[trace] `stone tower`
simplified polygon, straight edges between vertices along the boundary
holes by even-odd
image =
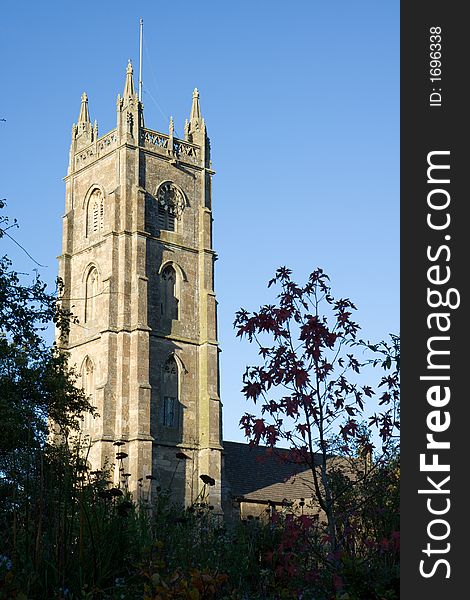
[[[107,462],[115,467],[115,483],[127,481],[134,494],[148,496],[157,485],[171,488],[175,498],[188,504],[204,495],[211,504],[220,509],[221,483],[221,408],[219,382],[216,301],[214,290],[214,263],[217,258],[212,248],[212,222],[210,146],[200,108],[198,91],[194,89],[190,118],[184,129],[184,140],[175,137],[172,118],[167,135],[144,127],[143,107],[134,88],[132,64],[128,63],[123,96],[117,98],[117,128],[100,137],[97,124],[90,121],[87,96],[83,93],[78,123],[73,125],[69,167],[66,181],[66,208],[63,220],[63,250],[59,259],[60,275],[65,284],[65,304],[78,318],[80,323],[72,325],[66,346],[83,385],[101,416],[84,415],[83,433],[90,441],[89,461],[93,469],[99,469]]]

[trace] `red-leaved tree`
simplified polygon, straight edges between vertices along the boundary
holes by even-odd
[[[363,425],[366,400],[375,394],[374,388],[361,382],[360,372],[366,364],[380,365],[391,372],[383,376],[377,387],[383,389],[377,400],[383,411],[368,416],[370,425],[378,426],[383,452],[391,442],[398,427],[398,354],[395,347],[383,342],[374,345],[357,340],[359,325],[352,319],[356,306],[348,299],[336,299],[332,296],[328,276],[320,269],[313,271],[303,287],[292,281],[290,270],[282,266],[267,286],[280,285],[277,304],[263,306],[256,312],[250,313],[243,309],[237,312],[234,326],[238,335],[258,344],[261,365],[247,367],[243,377],[243,393],[247,399],[261,404],[262,416],[246,413],[239,422],[251,444],[257,445],[263,442],[272,447],[280,441],[288,441],[293,460],[304,464],[312,471],[314,494],[327,519],[330,548],[334,554],[338,547],[335,505],[337,498],[329,477],[328,464],[333,451],[338,449],[338,436],[341,441],[341,452],[348,454],[352,447],[369,456],[373,449],[370,433]],[[365,357],[366,350],[381,353],[379,357]]]

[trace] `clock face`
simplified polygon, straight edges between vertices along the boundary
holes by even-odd
[[[157,198],[159,205],[177,218],[181,216],[183,210],[185,205],[183,194],[173,183],[168,181],[160,185],[157,192]]]

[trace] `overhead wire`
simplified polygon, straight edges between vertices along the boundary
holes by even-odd
[[[143,41],[143,45],[146,59],[150,67],[150,71],[153,81],[155,89],[158,89],[158,84],[148,48],[144,36]],[[162,108],[158,102],[154,97],[143,81],[142,82],[143,92],[149,96],[156,106],[164,119],[169,122],[170,118],[166,112]],[[176,137],[180,138],[179,133],[175,126],[175,131]]]
[[[34,263],[40,267],[45,268],[47,268],[47,266],[42,264],[35,260],[31,254],[14,238],[4,229],[0,227],[0,231],[3,233],[1,234],[6,236],[16,244]]]

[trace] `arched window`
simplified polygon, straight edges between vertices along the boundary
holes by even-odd
[[[164,427],[173,428],[177,428],[179,421],[179,405],[178,398],[179,394],[178,367],[175,359],[172,355],[165,364],[163,371],[162,384],[162,392],[160,410],[160,422]]]
[[[177,285],[177,278],[175,270],[170,264],[161,272],[161,301],[160,305],[162,318],[173,320],[178,320],[179,316],[179,303]]]
[[[89,271],[86,278],[85,287],[85,316],[84,321],[88,323],[94,321],[96,318],[96,310],[98,293],[98,285],[99,281],[98,272],[96,268],[92,267]]]
[[[102,191],[99,188],[94,189],[89,198],[87,205],[87,224],[86,233],[87,237],[98,232],[104,228],[104,200]]]
[[[82,371],[81,375],[82,381],[82,387],[90,404],[94,405],[95,385],[95,376],[93,363],[89,357],[86,357],[82,367]],[[94,419],[90,412],[84,414],[83,428],[85,432],[91,432],[93,429]]]
[[[158,204],[157,215],[157,227],[162,230],[172,231],[176,231],[176,221],[180,219],[185,206],[185,201],[183,193],[176,185],[169,181],[165,181],[157,188],[156,196]]]

